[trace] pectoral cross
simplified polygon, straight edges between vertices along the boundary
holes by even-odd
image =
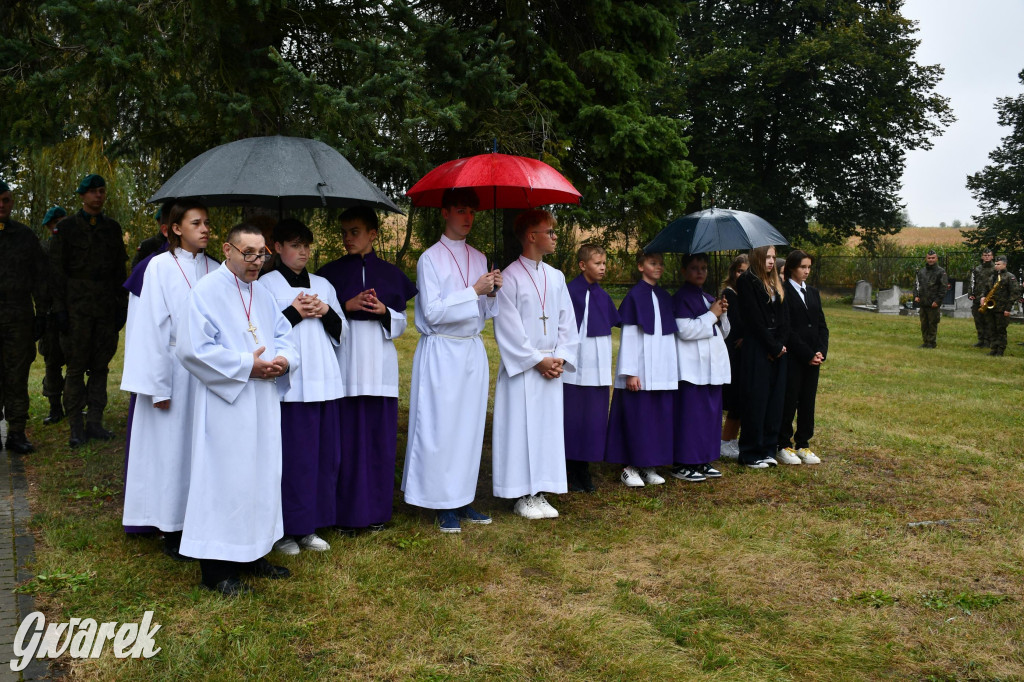
[[[543,333],[546,337],[547,332],[546,329],[546,322],[549,318],[544,312],[542,309],[542,315],[539,319],[542,321],[543,325]]]
[[[247,331],[252,334],[255,343],[259,345],[259,342],[256,334],[257,328],[250,320],[248,326]]]

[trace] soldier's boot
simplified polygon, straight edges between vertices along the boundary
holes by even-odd
[[[69,416],[70,433],[69,442],[69,447],[73,449],[85,444],[88,440],[86,433],[83,419],[81,413]]]
[[[107,441],[111,440],[115,437],[114,433],[105,429],[100,422],[87,422],[85,426],[85,434],[89,439],[93,439]]]
[[[993,356],[1002,356],[1004,355],[1004,351],[1002,349],[994,348],[988,353],[988,355]]]
[[[976,343],[972,345],[974,346],[972,347],[979,348],[987,347],[988,344],[983,341],[979,339],[980,340]]]
[[[33,444],[27,438],[23,430],[13,430],[8,433],[6,444],[6,450],[20,454],[28,454],[35,451]]]
[[[52,425],[58,423],[63,420],[65,416],[60,397],[53,396],[49,397],[50,407],[50,412],[43,420],[43,425]]]

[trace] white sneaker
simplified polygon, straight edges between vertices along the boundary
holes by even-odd
[[[738,440],[734,439],[729,441],[721,441],[720,450],[720,456],[724,458],[734,459],[738,459],[739,453]]]
[[[797,465],[801,464],[801,458],[797,456],[797,453],[792,448],[786,447],[778,450],[777,457],[778,462],[789,465]]]
[[[778,461],[773,457],[765,457],[760,460],[766,463],[770,467],[778,465]]]
[[[273,551],[287,555],[297,555],[300,553],[300,549],[295,539],[289,536],[284,536],[273,544]]]
[[[300,548],[309,551],[326,551],[330,549],[330,544],[314,533],[305,536],[298,540],[298,544]]]
[[[796,454],[804,464],[820,464],[821,462],[820,458],[808,448],[801,448],[796,451]]]
[[[544,518],[544,513],[538,504],[534,496],[530,495],[526,495],[519,498],[514,505],[514,513],[526,519],[533,520]]]
[[[665,479],[657,473],[654,467],[639,469],[639,475],[645,485],[659,485],[665,483]]]
[[[558,511],[547,501],[543,493],[533,496],[536,503],[541,510],[544,518],[557,518],[559,515]]]
[[[628,466],[623,469],[620,479],[628,487],[643,487],[645,484],[638,471],[635,467]]]

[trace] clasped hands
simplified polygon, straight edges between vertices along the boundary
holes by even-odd
[[[301,291],[291,304],[303,319],[312,318],[319,318],[328,312],[329,308],[326,302],[320,301],[317,294],[307,294]]]
[[[502,286],[503,282],[501,271],[497,268],[481,276],[472,287],[478,295],[486,295],[493,298],[496,294],[496,290]]]
[[[289,365],[287,359],[282,356],[277,356],[271,361],[267,361],[260,358],[266,347],[262,346],[253,352],[254,362],[249,376],[252,378],[265,379],[275,378],[284,374],[288,369]]]
[[[344,307],[347,312],[364,312],[379,315],[384,315],[386,311],[386,306],[376,297],[374,288],[370,288],[358,294],[345,302]]]
[[[550,357],[546,357],[533,367],[546,379],[554,379],[560,377],[564,371],[563,367],[565,360],[560,358]]]

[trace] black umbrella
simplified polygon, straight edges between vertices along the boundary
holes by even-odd
[[[668,224],[644,250],[652,252],[701,253],[724,251],[745,250],[760,246],[780,246],[789,244],[779,231],[765,220],[752,213],[728,209],[712,208],[683,216]]]
[[[280,136],[268,136],[243,139],[213,148],[194,158],[178,171],[149,199],[148,204],[173,199],[197,199],[209,206],[257,206],[277,209],[280,214],[293,209],[366,205],[397,213],[402,212],[383,192],[359,172],[337,151],[325,143],[310,139]]]

